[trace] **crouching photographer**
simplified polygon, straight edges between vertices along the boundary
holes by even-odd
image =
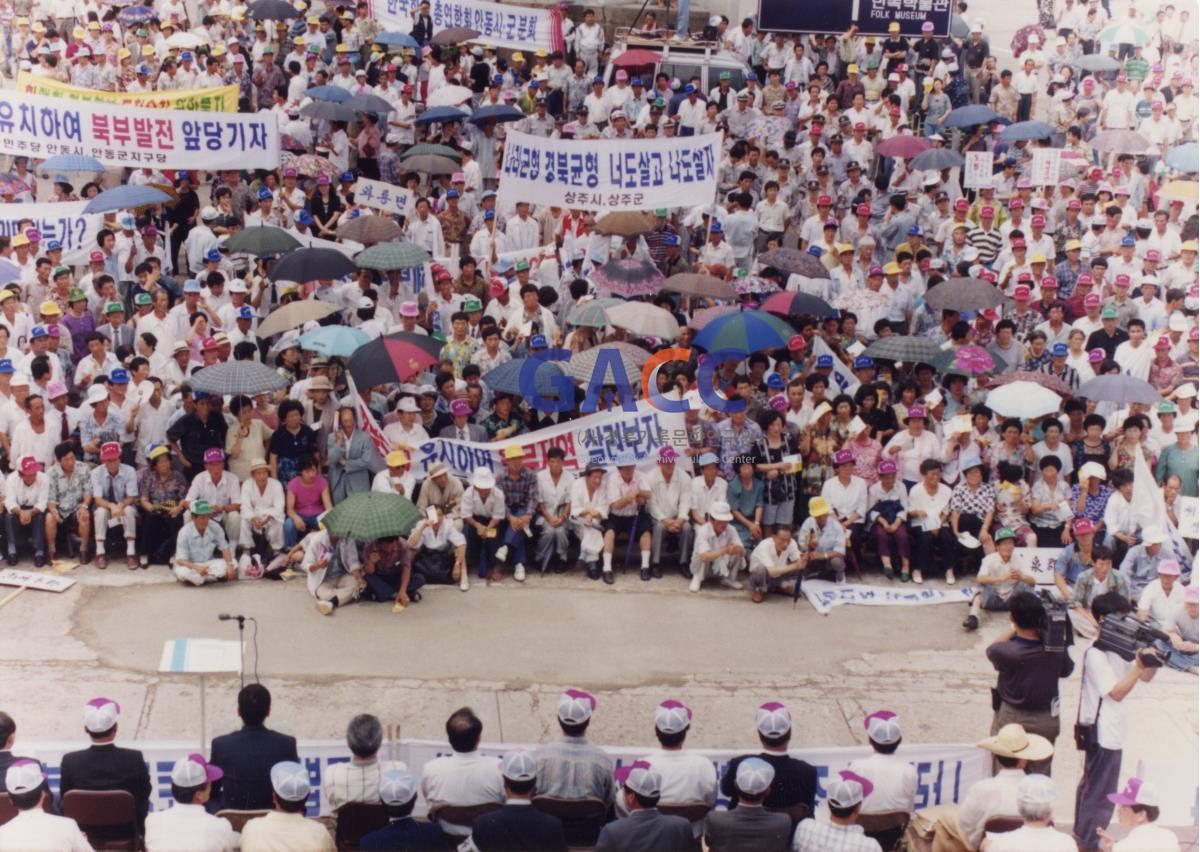
[[[1095,598],[1091,604],[1092,615],[1100,626],[1099,635],[1082,657],[1082,691],[1075,729],[1076,746],[1084,753],[1084,765],[1076,796],[1076,813],[1073,833],[1081,850],[1100,849],[1099,829],[1107,827],[1115,805],[1107,796],[1118,791],[1123,746],[1127,731],[1127,705],[1123,702],[1138,683],[1151,681],[1162,664],[1162,657],[1150,646],[1159,632],[1129,617],[1130,607],[1127,597],[1107,592]]]
[[[1059,680],[1072,675],[1074,664],[1066,650],[1067,642],[1062,641],[1063,629],[1056,623],[1050,624],[1043,601],[1034,593],[1021,591],[1013,594],[1009,601],[1009,613],[1013,628],[987,648],[987,657],[998,673],[997,684],[992,693],[994,716],[990,733],[995,736],[1006,724],[1019,723],[1028,733],[1035,733],[1055,743],[1060,730]],[[1028,772],[1050,774],[1052,757],[1030,763]]]

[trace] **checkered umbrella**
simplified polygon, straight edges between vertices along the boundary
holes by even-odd
[[[394,241],[375,244],[356,255],[354,261],[359,267],[381,271],[388,271],[419,267],[433,259],[426,250],[414,244]]]
[[[287,386],[287,380],[273,369],[257,361],[231,361],[200,369],[189,379],[189,383],[195,390],[224,395],[242,395],[251,396],[281,389]]]
[[[862,354],[869,358],[897,361],[930,363],[941,351],[938,345],[929,338],[916,336],[892,335],[879,339],[868,346]]]
[[[572,356],[567,367],[567,373],[575,379],[585,383],[595,380],[602,384],[611,380],[614,365],[609,354],[605,356],[605,371],[603,376],[596,375],[596,367],[602,352],[615,352],[625,373],[626,378],[632,387],[640,385],[642,367],[650,357],[650,353],[644,349],[627,343],[616,342],[604,344],[585,350]]]
[[[352,494],[339,503],[324,516],[322,523],[331,536],[350,538],[357,541],[373,541],[383,538],[407,535],[420,519],[420,512],[410,500],[398,494],[372,491],[365,491]]]

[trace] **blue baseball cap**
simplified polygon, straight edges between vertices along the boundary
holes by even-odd
[[[756,72],[752,71],[748,71],[746,75],[746,79],[749,80],[757,81],[758,79]]]
[[[1120,245],[1123,247],[1130,247],[1136,245],[1136,238],[1132,235],[1128,234],[1122,238]]]
[[[181,52],[180,57],[180,61],[190,61],[194,60],[194,54],[189,50],[185,50]]]
[[[853,361],[853,369],[857,370],[862,369],[871,369],[875,367],[872,357],[860,356]]]
[[[189,176],[189,172],[186,170],[177,170],[176,173],[176,180],[190,177]]]
[[[1069,353],[1069,348],[1066,343],[1058,342],[1053,345],[1051,349],[1051,355],[1054,357],[1067,357]]]
[[[459,198],[460,194],[457,190],[452,188],[446,192],[446,199],[455,198]]]
[[[62,245],[60,241],[56,240],[49,240],[46,246],[46,251],[51,251],[62,250]]]
[[[147,64],[143,63],[137,67],[136,72],[139,75],[148,75],[151,73],[151,69]]]
[[[221,254],[218,248],[214,247],[214,248],[209,249],[205,256],[206,261],[221,261]]]
[[[353,182],[356,180],[355,176],[353,172],[348,170],[341,173],[339,180],[342,182]]]
[[[43,326],[39,325],[33,327],[30,333],[30,339],[39,339],[48,335],[47,329]]]
[[[129,384],[130,378],[128,371],[122,368],[115,368],[110,372],[109,377],[110,382],[116,384]]]
[[[823,249],[818,245],[814,244],[807,249],[807,253],[812,256],[819,258],[823,252]]]
[[[772,373],[767,376],[766,382],[767,388],[781,389],[785,387],[785,382],[782,376],[777,373]]]
[[[828,354],[824,354],[817,356],[815,364],[816,368],[820,369],[825,368],[832,368],[834,365],[833,356]]]
[[[922,233],[919,225],[914,224],[908,228],[907,233],[910,236],[918,236]]]
[[[676,246],[680,245],[680,237],[675,234],[668,234],[665,238],[664,242],[668,246]]]
[[[210,398],[210,394],[206,392],[197,390],[193,394],[193,400],[197,402],[200,401],[205,400]]]
[[[258,190],[257,197],[259,201],[267,200],[271,200],[273,196],[270,190],[265,187],[262,187]]]
[[[723,227],[720,221],[715,219],[710,223],[709,229],[711,233],[723,233]]]
[[[529,88],[535,90],[539,87],[539,81],[535,79],[529,82]]]
[[[12,359],[0,359],[0,374],[11,374],[15,372],[15,369],[11,360]]]
[[[595,76],[592,81],[593,84],[599,84],[604,85],[604,78],[601,76]]]
[[[237,319],[253,320],[254,316],[252,309],[248,305],[244,305],[239,308]]]
[[[306,225],[310,225],[314,222],[312,215],[306,210],[301,210],[297,215],[297,221]]]
[[[484,211],[483,212],[483,220],[489,220],[494,219],[496,214],[495,210],[489,209]]]
[[[494,265],[494,270],[499,273],[504,273],[514,268],[514,265],[511,259],[504,257],[500,257]]]
[[[689,83],[690,84],[685,85],[684,90],[685,95],[690,94],[696,93],[697,89],[693,84]]]
[[[201,293],[202,289],[198,280],[194,279],[187,279],[184,284],[183,291],[185,293]]]
[[[635,77],[630,82],[631,86],[643,86],[643,80],[639,77]]]
[[[499,74],[494,74],[491,79],[491,86],[500,86],[503,82],[503,76]]]
[[[539,334],[537,335],[533,335],[530,340],[530,348],[547,348],[547,341],[544,335]]]

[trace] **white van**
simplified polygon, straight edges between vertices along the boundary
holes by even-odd
[[[701,76],[701,92],[705,95],[718,85],[720,72],[729,72],[732,91],[736,92],[745,87],[745,79],[749,68],[738,56],[710,42],[651,38],[632,34],[627,30],[618,29],[604,75],[606,85],[614,85],[617,68],[613,61],[630,49],[648,50],[657,53],[660,57],[648,73],[646,67],[628,69],[630,77],[641,76],[647,89],[653,89],[654,80],[658,73],[665,73],[669,79],[677,77],[682,87],[694,76]]]

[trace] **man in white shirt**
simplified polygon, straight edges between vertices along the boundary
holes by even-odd
[[[560,447],[551,447],[546,454],[548,467],[537,474],[537,492],[536,525],[539,532],[535,554],[535,560],[543,574],[548,567],[553,566],[555,574],[566,572],[569,547],[569,525],[571,506],[570,497],[575,476],[565,470],[565,451]]]
[[[20,461],[17,469],[8,475],[5,483],[4,494],[7,548],[7,562],[10,567],[17,565],[17,545],[23,528],[28,528],[32,541],[35,568],[41,569],[45,562],[46,545],[44,524],[49,496],[49,480],[37,459],[32,456],[25,456]]]
[[[661,746],[660,750],[642,757],[662,777],[660,804],[678,804],[703,802],[711,806],[715,805],[718,789],[718,778],[712,760],[697,752],[685,750],[684,745],[693,716],[692,710],[678,700],[668,699],[655,708],[655,734]],[[692,822],[693,836],[699,838],[703,830],[704,818]],[[618,801],[617,808],[620,814],[624,802]]]
[[[1021,828],[1011,832],[990,835],[985,842],[986,852],[1074,852],[1076,845],[1070,836],[1053,828],[1053,809],[1056,793],[1053,781],[1046,775],[1032,774],[1025,777],[1018,785],[1017,798],[1018,811],[1024,823]],[[1095,848],[1099,840],[1093,836],[1092,845],[1081,848]]]
[[[913,810],[917,789],[917,769],[905,759],[894,754],[901,743],[902,735],[899,717],[891,711],[881,710],[872,713],[865,717],[864,724],[874,755],[853,761],[848,769],[872,780],[874,786],[872,792],[864,798],[862,810],[863,814]],[[882,845],[890,849],[890,844],[880,839]]]
[[[326,769],[322,782],[324,800],[335,813],[342,805],[353,802],[375,804],[380,802],[380,789],[381,775],[384,768],[408,768],[402,763],[384,765],[379,759],[378,753],[383,741],[383,728],[378,718],[370,714],[359,714],[350,721],[346,733],[346,740],[351,753],[351,761],[333,764]]]
[[[1125,838],[1115,843],[1112,848],[1114,852],[1176,852],[1180,849],[1177,837],[1172,831],[1154,824],[1158,818],[1160,810],[1160,798],[1156,785],[1131,776],[1122,792],[1108,795],[1109,800],[1118,807],[1118,821],[1121,826],[1131,828]],[[1105,832],[1103,838],[1111,840]]]
[[[10,764],[5,774],[5,783],[8,795],[18,814],[0,828],[0,850],[13,850],[19,852],[32,849],[59,850],[63,852],[89,852],[92,848],[74,819],[48,814],[42,807],[43,798],[49,794],[43,769],[36,760],[18,758]]]
[[[400,419],[383,428],[383,433],[392,448],[416,449],[429,439],[427,431],[416,419],[420,409],[413,397],[404,397],[399,400],[397,410]]]
[[[447,721],[446,730],[453,754],[439,757],[427,762],[422,770],[421,791],[433,815],[442,806],[462,807],[490,803],[503,803],[505,799],[502,779],[496,758],[482,755],[478,750],[482,732],[482,723],[470,708],[464,707],[454,712]],[[470,836],[471,826],[441,821],[443,831],[453,838]]]
[[[1100,121],[1103,129],[1131,129],[1136,115],[1137,96],[1128,89],[1128,82],[1125,73],[1120,73],[1117,77],[1117,83],[1116,88],[1108,90],[1103,99],[1103,104],[1100,114]]]
[[[659,449],[658,466],[647,476],[651,494],[647,506],[652,522],[651,564],[656,567],[661,565],[663,539],[669,536],[676,537],[679,543],[680,566],[686,566],[690,552],[693,532],[690,520],[692,478],[677,467],[679,454],[671,445],[665,445]]]
[[[699,522],[695,529],[695,542],[690,564],[691,581],[689,585],[689,592],[698,592],[706,578],[718,577],[722,586],[733,589],[744,588],[736,578],[746,563],[745,548],[736,530],[732,525],[733,515],[729,506],[723,499],[709,504],[707,511],[707,522]]]
[[[209,814],[204,807],[211,794],[211,784],[221,779],[224,774],[220,768],[206,762],[200,754],[191,754],[176,761],[171,772],[171,788],[174,805],[167,809],[152,812],[146,817],[145,830],[146,848],[155,852],[230,852],[239,848],[239,839],[228,820]]]
[[[787,587],[790,583],[799,582],[799,572],[803,571],[807,563],[792,535],[791,527],[779,524],[771,536],[759,543],[751,553],[749,568],[753,603],[761,603],[768,592],[773,590],[790,591]],[[789,580],[784,579],[793,574],[797,576]]]
[[[1157,577],[1144,588],[1137,601],[1137,618],[1161,630],[1167,630],[1171,625],[1171,620],[1176,609],[1184,605],[1185,588],[1179,583],[1180,567],[1177,561],[1172,559],[1163,559],[1157,563]]]

